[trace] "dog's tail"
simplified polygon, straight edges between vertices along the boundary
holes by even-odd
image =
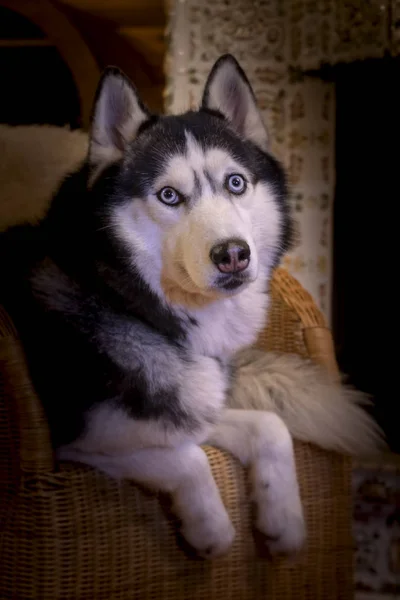
[[[267,353],[257,350],[250,349],[240,352],[235,360],[233,382],[227,405],[232,408],[265,410],[277,413],[284,421],[295,439],[310,442],[324,448],[360,457],[374,454],[386,448],[382,432],[374,420],[365,409],[370,401],[366,395],[340,382],[335,382],[325,370],[309,360],[293,355]]]

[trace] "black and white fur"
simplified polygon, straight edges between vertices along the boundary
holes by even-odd
[[[290,228],[284,172],[268,151],[268,138],[249,84],[238,63],[229,55],[216,62],[207,82],[200,110],[177,116],[150,116],[130,82],[116,69],[107,69],[100,83],[94,109],[88,157],[81,169],[65,179],[40,225],[13,228],[0,237],[0,254],[13,257],[2,265],[2,279],[7,282],[1,298],[16,321],[26,349],[33,380],[45,406],[58,456],[92,465],[117,478],[127,478],[171,494],[186,540],[203,556],[214,557],[228,550],[235,534],[200,445],[207,442],[228,450],[250,468],[259,529],[273,552],[293,552],[303,545],[305,530],[290,432],[277,413],[245,410],[247,393],[249,405],[278,412],[300,395],[313,397],[314,368],[304,363],[304,377],[295,359],[285,358],[284,374],[275,389],[267,370],[272,357],[257,356],[259,373],[249,372],[249,362],[241,351],[252,344],[264,325],[268,306],[268,284],[272,271],[289,245]],[[251,254],[248,266],[240,275],[222,273],[210,259],[211,248],[231,239],[245,241]],[[358,408],[352,427],[348,427],[350,443],[358,420],[366,449],[374,445],[372,425]],[[320,436],[326,446],[334,447],[338,435],[328,410]],[[231,175],[240,175],[246,185],[244,192],[236,195],[226,184]],[[339,385],[325,383],[333,402],[346,402]],[[168,206],[159,195],[166,188],[173,188],[180,203]],[[289,396],[274,402],[275,392],[286,388]]]

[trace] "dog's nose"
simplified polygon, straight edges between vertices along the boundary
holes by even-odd
[[[249,265],[251,252],[248,244],[244,240],[236,239],[229,239],[214,246],[210,252],[210,257],[212,261],[222,273],[232,274],[244,271]]]

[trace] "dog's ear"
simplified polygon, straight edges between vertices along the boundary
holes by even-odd
[[[104,71],[98,86],[93,110],[89,146],[89,164],[95,167],[103,167],[121,158],[127,146],[136,136],[139,128],[150,116],[149,112],[139,99],[136,89],[129,79],[118,69],[114,67],[109,67]]]
[[[234,57],[228,54],[219,58],[212,68],[205,86],[202,102],[202,108],[220,112],[230,123],[234,130],[242,136],[258,145],[262,150],[266,151],[268,147],[268,135],[256,103],[254,94],[247,77]]]

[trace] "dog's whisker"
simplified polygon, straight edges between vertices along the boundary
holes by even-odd
[[[107,229],[113,229],[114,225],[110,224],[106,225],[105,225],[96,229],[97,233],[99,231],[109,230]]]

